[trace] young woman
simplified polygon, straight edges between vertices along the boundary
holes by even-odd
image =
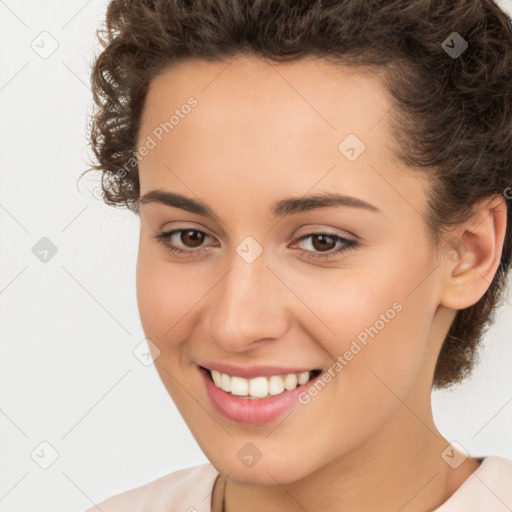
[[[92,77],[96,105],[91,140],[107,204],[125,206],[140,216],[141,227],[137,269],[137,293],[142,324],[161,379],[210,464],[187,468],[111,498],[90,509],[103,511],[276,512],[314,511],[417,512],[503,511],[512,509],[512,461],[498,455],[470,456],[462,445],[446,440],[433,422],[430,392],[462,381],[474,365],[476,348],[501,299],[511,258],[512,138],[512,22],[492,0],[427,1],[313,0],[248,1],[238,0],[111,0]]]

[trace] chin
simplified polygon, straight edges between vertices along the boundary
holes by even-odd
[[[265,457],[264,452],[261,456],[261,458],[251,465],[250,462],[245,463],[240,460],[243,456],[238,457],[239,448],[237,447],[233,457],[226,457],[226,451],[216,454],[204,451],[211,464],[222,474],[231,481],[241,484],[254,485],[267,485],[288,484],[303,479],[318,468],[311,466],[306,466],[303,462],[297,461],[294,456],[288,460],[284,459],[283,454],[278,453]],[[245,446],[242,442],[240,446]]]

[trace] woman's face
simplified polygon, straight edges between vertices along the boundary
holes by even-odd
[[[242,483],[295,482],[351,450],[375,450],[408,435],[404,423],[418,420],[403,416],[402,400],[420,414],[429,407],[433,371],[447,317],[440,319],[441,273],[425,223],[428,187],[417,173],[392,160],[389,121],[392,106],[377,78],[352,69],[334,68],[313,59],[278,64],[241,56],[230,62],[183,61],[153,80],[147,97],[138,141],[141,196],[141,227],[137,271],[137,292],[142,326],[151,345],[158,373],[202,450],[219,471]],[[318,377],[296,388],[296,374],[320,369]],[[235,395],[216,386],[203,368],[218,369],[220,385],[230,386]],[[327,198],[328,194],[344,197],[318,208],[307,198]],[[155,190],[187,197],[179,203],[150,192]],[[243,394],[266,395],[270,389],[271,397],[250,399]],[[202,204],[205,211],[189,207],[194,202]],[[156,236],[177,230],[165,240]]]

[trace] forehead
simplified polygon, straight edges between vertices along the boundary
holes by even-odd
[[[296,135],[310,136],[311,129],[323,130],[339,137],[348,130],[362,134],[374,128],[390,109],[387,93],[380,80],[377,70],[363,72],[361,68],[352,68],[309,57],[295,61],[278,63],[255,56],[240,55],[231,59],[212,62],[196,58],[174,63],[152,80],[148,92],[142,120],[142,131],[147,131],[160,122],[164,121],[192,95],[199,100],[200,108],[195,110],[193,118],[201,117],[201,123],[196,123],[195,130],[204,127],[197,135],[216,125],[227,130],[226,121],[233,127],[241,127],[250,123],[254,130],[263,128],[266,133],[277,135],[277,131],[284,129]],[[204,120],[208,118],[208,126],[204,126]]]
[[[335,190],[342,193],[356,195],[370,202],[393,201],[418,189],[419,174],[413,174],[393,159],[391,147],[394,142],[389,128],[388,117],[392,111],[390,99],[377,73],[333,64],[313,58],[278,63],[253,56],[239,56],[235,58],[212,62],[199,59],[184,60],[167,68],[151,82],[146,99],[138,141],[139,148],[153,138],[154,146],[140,162],[141,193],[153,188],[176,189],[184,193],[192,190],[198,195],[211,193],[211,185],[242,198],[257,194],[275,200],[280,199],[278,191],[285,189],[289,195],[302,195],[309,191]],[[394,188],[385,182],[401,180]],[[195,106],[190,108],[186,105],[194,97]]]

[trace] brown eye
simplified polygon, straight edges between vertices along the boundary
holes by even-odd
[[[181,230],[180,240],[185,246],[192,247],[197,247],[201,245],[204,240],[205,235],[203,232],[196,230]]]
[[[311,239],[313,248],[319,251],[328,251],[336,246],[336,242],[333,237],[328,235],[322,234],[316,235],[311,235]],[[334,241],[329,242],[329,239],[334,240]]]
[[[178,255],[194,254],[198,255],[207,249],[203,248],[205,238],[211,238],[205,233],[196,229],[177,229],[155,235],[155,238],[165,246],[167,250]]]
[[[309,248],[305,250],[301,249],[300,251],[302,255],[308,258],[327,259],[338,255],[351,249],[358,247],[358,241],[347,239],[335,234],[318,232],[319,233],[310,233],[299,238],[297,243],[308,241]],[[337,244],[340,244],[337,249]]]

